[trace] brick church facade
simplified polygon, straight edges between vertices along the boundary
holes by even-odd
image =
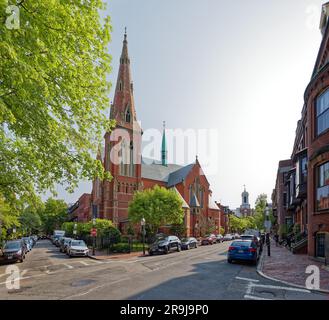
[[[187,236],[202,236],[205,231],[205,226],[211,226],[214,234],[220,231],[221,212],[217,204],[213,201],[209,183],[201,167],[197,157],[194,162],[186,166],[182,166],[167,163],[166,131],[164,125],[161,153],[161,161],[144,159],[141,154],[142,130],[139,125],[134,100],[134,96],[129,57],[127,36],[125,33],[114,99],[111,108],[110,118],[116,121],[116,128],[110,133],[106,133],[104,138],[105,144],[103,151],[99,150],[97,157],[102,163],[105,169],[111,172],[113,178],[110,182],[97,180],[93,181],[92,192],[90,196],[84,194],[81,199],[84,204],[82,211],[79,205],[79,201],[73,206],[71,212],[73,220],[84,221],[89,220],[94,216],[104,219],[110,219],[122,232],[126,231],[129,224],[128,213],[128,207],[133,198],[134,192],[152,188],[156,185],[174,190],[181,198],[185,215],[184,220]],[[90,207],[86,206],[86,198],[90,203]]]

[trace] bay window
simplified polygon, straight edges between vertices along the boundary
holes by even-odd
[[[317,202],[316,206],[318,211],[329,209],[329,162],[327,162],[317,168]]]
[[[319,135],[325,131],[329,128],[329,89],[328,89],[318,97],[316,101],[316,117],[317,131],[317,135]]]

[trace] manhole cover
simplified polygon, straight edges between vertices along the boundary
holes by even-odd
[[[71,285],[74,287],[79,287],[88,285],[94,282],[95,282],[95,280],[87,279],[83,279],[85,280],[80,280],[72,283]]]

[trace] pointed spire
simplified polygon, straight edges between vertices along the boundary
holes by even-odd
[[[118,73],[116,88],[113,103],[111,110],[110,118],[116,120],[118,125],[131,129],[133,125],[134,121],[137,121],[134,99],[133,94],[133,89],[131,72],[130,67],[130,60],[128,52],[127,29],[126,27],[125,30],[122,51],[120,59],[120,65]]]
[[[167,166],[168,165],[167,160],[167,153],[166,136],[165,132],[166,128],[166,123],[164,120],[163,125],[163,130],[162,145],[161,154],[162,164],[163,166]]]
[[[124,34],[123,47],[120,62],[122,64],[130,64],[130,61],[128,52],[128,48],[127,33],[127,27],[125,27],[125,32]]]

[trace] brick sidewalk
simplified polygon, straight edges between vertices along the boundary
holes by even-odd
[[[308,258],[308,256],[304,254],[298,255],[294,254],[284,247],[278,246],[277,248],[273,241],[271,244],[271,255],[272,256],[268,257],[267,252],[267,248],[268,247],[264,246],[264,252],[263,263],[261,267],[261,271],[267,276],[283,281],[305,287],[305,282],[307,277],[311,275],[305,273],[307,267],[311,265],[315,265],[319,267],[320,271],[320,289],[329,291],[329,267],[321,263]]]

